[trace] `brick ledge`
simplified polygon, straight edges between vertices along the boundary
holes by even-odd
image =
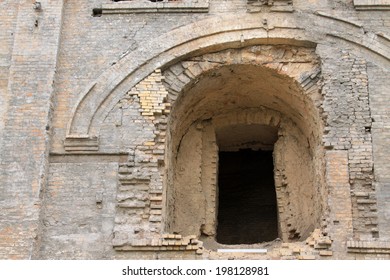
[[[390,241],[359,241],[349,240],[351,241],[347,241],[347,249],[349,253],[354,253],[373,254],[390,254]]]
[[[209,9],[209,0],[205,1],[195,1],[175,2],[177,1],[169,2],[158,2],[140,1],[122,2],[118,2],[103,4],[101,8],[94,9],[94,11],[98,9],[101,14],[122,14],[145,13],[207,13]]]
[[[390,0],[354,0],[354,5],[356,10],[390,10]]]

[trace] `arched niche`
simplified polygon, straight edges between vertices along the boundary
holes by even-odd
[[[278,237],[287,242],[306,239],[314,229],[320,227],[321,218],[326,207],[326,188],[324,183],[323,152],[321,145],[322,126],[317,105],[320,100],[317,89],[308,90],[302,85],[303,77],[320,66],[312,49],[293,50],[288,46],[264,46],[259,48],[233,50],[232,60],[226,59],[229,50],[208,55],[208,66],[204,66],[205,59],[196,58],[180,64],[200,69],[196,75],[188,73],[186,83],[179,91],[169,82],[175,80],[168,77],[167,86],[175,99],[169,121],[167,140],[166,169],[166,204],[165,231],[185,235],[194,234],[202,238],[227,244],[256,243]],[[276,195],[275,205],[276,209],[276,232],[268,237],[248,240],[228,236],[232,241],[225,242],[218,237],[221,179],[218,175],[221,170],[221,152],[231,152],[243,150],[250,150],[254,152],[267,151],[272,154],[272,166],[273,190]],[[305,58],[311,57],[312,67],[306,68],[308,62],[298,61],[287,63],[291,50],[293,56],[299,53],[306,53]],[[255,235],[266,228],[250,228],[237,224],[238,232],[242,229],[243,235]],[[252,206],[252,213],[266,207],[260,192],[258,199]],[[164,72],[168,74],[176,72],[178,78],[184,79],[174,66]],[[261,171],[261,159],[253,164]],[[264,60],[264,53],[268,54],[271,64]],[[249,205],[243,200],[242,208]],[[245,220],[245,216],[237,218]],[[274,57],[279,55],[279,61]]]

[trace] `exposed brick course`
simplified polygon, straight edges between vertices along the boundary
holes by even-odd
[[[299,0],[254,1],[250,0],[113,1],[41,0],[39,7],[26,0],[0,2],[0,173],[0,259],[71,259],[196,258],[215,259],[236,258],[291,259],[390,259],[390,148],[389,72],[390,66],[390,4],[388,0],[309,1]],[[227,143],[220,140],[229,127],[245,127],[271,126],[277,133],[276,143],[238,143],[245,148],[271,147],[274,151],[274,173],[279,221],[279,238],[267,244],[268,253],[257,255],[216,252],[221,245],[215,242],[218,195],[218,152]]]

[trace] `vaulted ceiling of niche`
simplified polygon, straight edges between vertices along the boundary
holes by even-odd
[[[275,70],[263,67],[251,65],[230,65],[209,71],[204,74],[194,82],[189,84],[183,91],[181,96],[176,102],[175,107],[180,108],[173,111],[173,117],[181,120],[175,123],[180,127],[174,127],[174,129],[183,130],[197,120],[211,119],[214,116],[233,110],[251,108],[255,108],[261,106],[280,112],[295,122],[303,131],[307,130],[307,124],[313,116],[311,116],[304,96],[298,84],[291,78],[285,75],[281,75]]]

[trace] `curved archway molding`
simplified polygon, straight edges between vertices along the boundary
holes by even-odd
[[[99,126],[112,108],[130,89],[158,68],[164,68],[177,62],[187,57],[232,48],[239,48],[259,44],[284,44],[300,46],[313,46],[317,44],[331,47],[335,45],[335,40],[342,41],[342,45],[349,48],[353,52],[368,51],[373,62],[384,67],[389,66],[390,49],[387,37],[365,32],[358,24],[346,22],[328,15],[324,21],[316,21],[315,17],[324,17],[324,15],[314,15],[310,19],[302,17],[297,13],[273,16],[265,15],[261,19],[258,15],[228,16],[221,16],[216,19],[210,18],[175,29],[167,34],[144,43],[142,49],[137,49],[122,58],[108,69],[82,92],[76,106],[73,111],[68,125],[65,146],[77,146],[79,150],[92,151],[98,150]],[[319,23],[312,29],[308,29],[308,21]],[[334,28],[328,29],[330,21]]]

